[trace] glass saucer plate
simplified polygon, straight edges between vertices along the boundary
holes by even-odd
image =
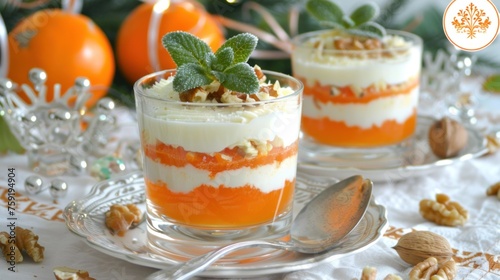
[[[153,253],[147,246],[146,233],[146,223],[142,223],[139,227],[129,230],[123,237],[113,236],[104,224],[104,214],[112,204],[123,204],[134,203],[145,211],[145,194],[143,177],[141,172],[134,172],[127,175],[96,184],[85,198],[68,203],[64,211],[64,215],[67,227],[73,232],[84,238],[90,246],[108,255],[139,265],[161,269],[167,268],[180,262]],[[269,254],[269,257],[251,259],[235,263],[228,262],[224,265],[215,265],[202,272],[199,276],[214,277],[222,277],[241,276],[250,277],[279,273],[283,273],[310,268],[324,262],[331,261],[366,249],[377,242],[383,235],[388,227],[385,207],[376,203],[373,197],[365,215],[356,228],[333,249],[319,254],[303,254],[287,251],[283,251],[278,254]],[[294,208],[294,214],[298,212],[306,203],[327,186],[335,181],[330,178],[323,177],[313,179],[306,176],[297,176],[296,192]]]
[[[481,156],[487,152],[487,140],[477,131],[473,127],[465,126],[468,133],[467,144],[456,157],[441,159],[435,156],[430,149],[428,142],[428,129],[434,123],[435,119],[427,116],[418,116],[416,130],[414,136],[397,145],[370,149],[342,148],[323,145],[316,142],[302,134],[299,143],[299,157],[298,169],[302,172],[312,175],[331,176],[341,179],[354,175],[362,175],[376,182],[396,181],[416,176],[420,176],[438,169],[438,167],[442,167]]]

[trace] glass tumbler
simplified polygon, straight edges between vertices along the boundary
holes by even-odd
[[[137,115],[143,155],[143,168],[146,190],[148,234],[148,243],[154,249],[164,254],[182,259],[195,256],[222,245],[237,241],[256,238],[279,238],[287,234],[291,224],[301,115],[302,83],[291,76],[263,70],[269,81],[291,89],[291,94],[273,99],[243,103],[206,103],[184,102],[172,100],[152,89],[155,84],[160,84],[175,74],[175,70],[166,70],[148,75],[138,80],[134,86]]]
[[[304,83],[304,92],[302,126],[303,133],[319,144],[348,148],[370,148],[396,144],[412,136],[416,128],[422,49],[422,40],[417,36],[407,32],[388,30],[386,36],[379,40],[362,37],[340,35],[334,30],[324,30],[301,34],[293,39],[292,65],[293,75]]]

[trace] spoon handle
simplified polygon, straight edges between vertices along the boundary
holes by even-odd
[[[199,256],[188,261],[183,264],[167,269],[156,272],[148,276],[145,280],[167,280],[171,279],[182,280],[187,279],[202,271],[221,258],[229,253],[243,248],[260,247],[283,249],[291,249],[292,247],[289,243],[278,241],[268,241],[253,240],[249,241],[244,241],[227,245],[203,255]]]

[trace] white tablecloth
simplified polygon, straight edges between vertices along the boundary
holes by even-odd
[[[458,267],[456,279],[500,279],[500,200],[493,196],[487,197],[485,193],[488,186],[500,180],[500,153],[475,159],[438,169],[428,175],[397,182],[377,183],[374,187],[374,195],[378,203],[383,205],[387,208],[389,228],[381,240],[364,251],[329,263],[325,263],[305,271],[297,271],[282,275],[274,275],[264,276],[258,279],[359,279],[362,269],[366,266],[376,267],[378,271],[378,279],[382,279],[389,273],[396,274],[407,280],[410,266],[400,259],[392,248],[401,235],[412,230],[429,230],[447,237],[454,251]],[[29,260],[16,264],[14,272],[9,271],[9,264],[0,260],[0,279],[54,279],[53,268],[59,266],[66,266],[89,271],[91,276],[97,279],[142,279],[156,270],[126,262],[97,251],[87,245],[83,239],[70,232],[66,227],[62,215],[62,210],[70,201],[84,197],[96,182],[94,178],[87,176],[61,176],[69,185],[68,196],[55,205],[47,192],[37,195],[28,195],[24,190],[24,179],[34,173],[28,169],[26,156],[22,155],[9,154],[0,156],[0,231],[8,231],[9,217],[7,206],[8,168],[15,168],[16,190],[16,198],[15,221],[17,226],[31,229],[40,237],[39,241],[45,248],[45,260],[39,264]],[[433,199],[436,193],[446,193],[452,200],[460,203],[469,211],[470,217],[465,226],[453,227],[439,226],[422,218],[418,212],[420,200],[426,198]],[[128,129],[128,137],[132,134]]]

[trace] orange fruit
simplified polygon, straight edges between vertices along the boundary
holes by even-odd
[[[47,9],[38,11],[22,20],[8,35],[9,47],[9,68],[7,77],[16,83],[21,84],[25,83],[31,85],[28,76],[29,70],[35,67],[43,69],[47,74],[47,101],[52,101],[54,84],[61,84],[61,94],[65,93],[69,88],[73,86],[76,78],[81,77],[88,78],[92,86],[97,86],[104,89],[92,91],[92,96],[85,105],[90,106],[95,104],[97,100],[106,94],[106,88],[111,85],[115,71],[115,64],[112,47],[104,32],[89,18],[80,14],[73,14],[57,9]],[[23,91],[19,91],[19,95],[28,102],[28,100]]]
[[[141,77],[154,71],[149,59],[148,48],[148,31],[154,5],[150,3],[143,3],[134,9],[123,22],[118,32],[116,42],[116,49],[117,61],[119,68],[125,77],[130,83],[134,83]],[[210,14],[201,7],[189,2],[172,2],[166,11],[163,12],[159,26],[159,31],[157,35],[157,52],[158,62],[161,69],[172,69],[177,67],[170,56],[163,46],[161,40],[166,33],[173,31],[183,31],[188,32],[198,37],[206,42],[214,51],[219,48],[225,39],[222,29],[217,24]]]

